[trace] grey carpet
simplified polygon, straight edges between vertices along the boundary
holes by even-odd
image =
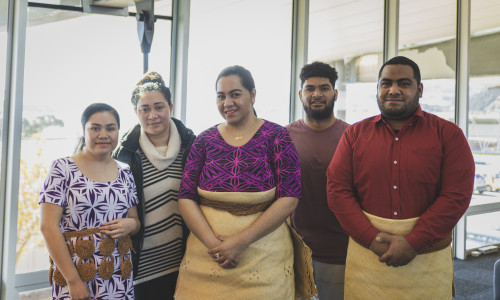
[[[500,259],[500,253],[498,252],[493,254],[483,255],[476,257],[469,256],[466,260],[462,260],[454,259],[454,273],[456,292],[456,300],[493,300],[493,267],[496,260]]]

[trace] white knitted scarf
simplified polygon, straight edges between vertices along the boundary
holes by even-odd
[[[155,147],[149,139],[145,131],[141,128],[141,133],[139,139],[139,143],[142,150],[148,159],[154,167],[161,171],[167,168],[174,162],[178,155],[181,147],[181,139],[176,126],[172,119],[170,122],[170,132],[169,141],[167,147],[166,154],[163,156],[161,152],[166,153],[161,149],[166,147]]]

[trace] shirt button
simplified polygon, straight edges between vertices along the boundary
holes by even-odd
[[[394,215],[397,215],[399,213],[395,212],[394,211]]]
[[[392,188],[396,190],[397,188],[397,186],[392,186],[394,187]]]
[[[397,142],[399,140],[397,136],[395,139]]]
[[[394,164],[397,164],[397,161],[394,161]]]

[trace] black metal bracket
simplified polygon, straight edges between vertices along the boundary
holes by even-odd
[[[156,18],[154,15],[154,0],[145,0],[143,1],[135,2],[137,12],[136,15],[137,25],[137,29],[141,50],[144,56],[144,74],[148,69],[148,55],[151,49],[153,39],[154,31],[154,25]]]

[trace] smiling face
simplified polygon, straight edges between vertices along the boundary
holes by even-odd
[[[247,90],[241,83],[240,77],[236,75],[228,75],[230,76],[221,77],[218,81],[216,86],[217,98],[217,104],[219,112],[223,118],[227,121],[228,124],[237,125],[242,123],[250,118],[253,114],[253,104],[255,101],[255,88],[251,91]]]
[[[397,65],[386,65],[382,71],[380,77],[378,84],[377,100],[382,116],[388,120],[404,121],[409,119],[415,112],[418,108],[419,104],[419,99],[422,95],[423,89],[422,83],[418,84],[414,76],[413,69],[407,65],[395,64]]]
[[[299,97],[308,118],[312,120],[324,120],[330,118],[333,114],[334,103],[335,103],[337,96],[337,90],[333,88],[328,78],[322,77],[310,77],[304,81],[303,89],[299,91]]]
[[[137,115],[141,126],[149,137],[153,136],[156,137],[160,137],[165,136],[165,140],[169,136],[170,128],[170,121],[173,105],[169,105],[161,92],[157,91],[147,91],[138,100],[135,112]]]
[[[84,128],[85,150],[91,152],[95,155],[101,156],[106,155],[110,155],[111,153],[117,145],[118,141],[118,124],[116,119],[112,113],[107,111],[103,111],[92,114],[86,123]]]

